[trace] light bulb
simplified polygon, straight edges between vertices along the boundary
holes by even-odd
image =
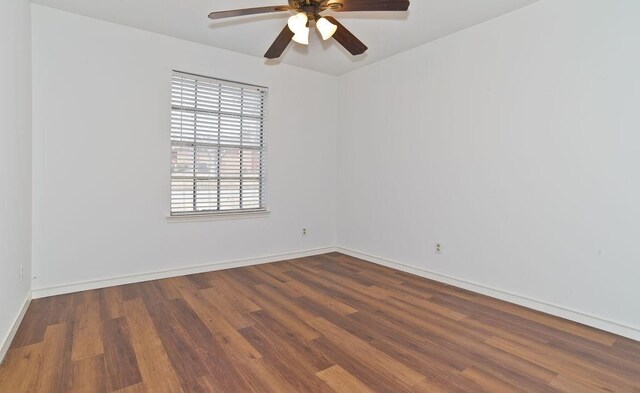
[[[324,41],[332,37],[335,33],[337,29],[337,25],[334,24],[325,18],[324,17],[319,19],[316,23],[317,27],[320,32]]]
[[[305,26],[298,30],[293,37],[292,40],[300,44],[307,45],[309,44],[309,36],[310,28]]]
[[[288,26],[290,30],[296,34],[300,32],[301,30],[307,26],[308,18],[306,14],[307,13],[298,13],[295,15],[291,16],[288,20]]]

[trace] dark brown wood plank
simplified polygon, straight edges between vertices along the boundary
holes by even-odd
[[[125,318],[118,318],[109,320],[104,322],[103,331],[103,341],[105,356],[106,378],[109,391],[114,391],[143,382],[139,369],[128,326]]]
[[[144,283],[140,285],[143,292],[143,299],[146,307],[163,346],[177,375],[184,390],[190,392],[204,392],[198,378],[207,374],[207,369],[199,354],[198,349],[188,338],[186,334],[179,326],[177,322],[167,307],[167,302],[163,297],[157,287],[150,283]]]
[[[271,334],[265,333],[256,327],[242,328],[241,334],[255,347],[263,353],[263,359],[268,363],[274,366],[277,373],[283,378],[298,392],[316,392],[329,393],[331,390],[320,380],[315,377],[315,373],[320,370],[314,368],[309,359],[302,351],[298,352],[292,351],[281,345],[283,340]],[[290,364],[296,364],[296,367],[289,367]]]
[[[65,323],[48,326],[42,344],[42,365],[37,386],[35,391],[44,393],[48,392],[52,393],[63,392],[70,390],[72,373],[72,363],[71,359],[73,331],[73,324]]]

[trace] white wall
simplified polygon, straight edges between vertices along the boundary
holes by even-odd
[[[315,249],[335,245],[336,136],[334,123],[336,78],[285,65],[269,66],[259,59],[33,5],[34,150],[33,155],[33,244],[34,290],[113,277]],[[169,134],[170,76],[173,69],[269,87],[268,110],[268,198],[271,215],[267,218],[168,224],[170,147]],[[304,109],[304,105],[314,105],[321,109],[310,114]],[[301,237],[301,227],[310,229],[307,237]]]
[[[15,0],[0,2],[0,175],[0,361],[3,356],[3,345],[28,295],[30,287],[31,211],[31,57],[29,4],[27,0]],[[24,281],[20,283],[20,266],[24,266]]]
[[[342,102],[339,136],[338,242],[340,246],[581,312],[640,329],[640,45],[640,2],[636,0],[543,0],[520,10],[354,72],[338,79]],[[434,242],[443,242],[443,255],[434,255]]]

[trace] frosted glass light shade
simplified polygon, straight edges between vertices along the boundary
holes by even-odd
[[[288,19],[288,26],[291,31],[296,34],[297,34],[302,31],[302,29],[306,28],[307,22],[308,22],[308,18],[306,14],[301,12],[296,14],[292,16]]]
[[[316,25],[322,36],[323,40],[327,40],[332,37],[335,33],[337,29],[337,25],[334,24],[325,18],[320,18],[316,23]]]
[[[294,41],[300,44],[307,45],[309,44],[309,36],[310,28],[309,28],[305,26],[305,27],[298,29],[298,32],[296,32],[292,39]]]

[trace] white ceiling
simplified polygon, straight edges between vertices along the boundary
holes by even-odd
[[[413,0],[408,12],[363,12],[335,13],[334,16],[365,43],[370,48],[364,55],[353,57],[334,40],[322,41],[318,34],[313,33],[308,47],[293,43],[287,49],[280,60],[285,63],[334,75],[340,75],[355,69],[520,8],[538,0]],[[259,6],[287,4],[287,0],[32,0],[36,3],[99,19],[255,56],[262,57],[284,25],[289,14],[285,12],[212,21],[207,18],[208,12]],[[268,65],[274,62],[264,60]]]

